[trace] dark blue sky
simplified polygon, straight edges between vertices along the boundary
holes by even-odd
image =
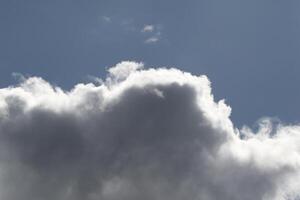
[[[236,125],[252,124],[259,118],[265,116],[277,117],[286,122],[298,122],[300,118],[298,106],[300,101],[299,87],[300,83],[300,13],[300,2],[295,0],[247,0],[193,0],[187,1],[163,0],[75,0],[0,0],[0,86],[5,87],[15,82],[11,75],[14,72],[30,75],[40,76],[53,83],[67,89],[79,82],[87,81],[87,75],[104,77],[106,68],[124,60],[131,60],[142,61],[148,66],[161,66],[176,67],[194,74],[206,74],[212,82],[213,92],[217,99],[224,98],[233,109],[232,118]],[[146,25],[151,25],[152,30],[141,31]]]

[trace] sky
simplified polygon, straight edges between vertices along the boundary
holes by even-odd
[[[58,0],[47,1],[29,0],[0,0],[0,86],[4,87],[16,83],[11,73],[19,73],[29,76],[41,76],[52,83],[56,84],[63,88],[69,89],[79,82],[86,82],[89,76],[105,77],[105,69],[125,60],[144,62],[147,67],[174,67],[197,74],[205,74],[210,78],[216,98],[221,99],[225,98],[233,108],[232,119],[239,126],[246,124],[253,125],[257,119],[266,116],[279,118],[286,122],[297,122],[299,118],[297,107],[300,97],[296,91],[300,82],[298,77],[300,60],[298,55],[300,50],[299,2],[292,0],[283,1],[265,0],[240,1],[236,0],[190,0],[186,1],[168,0],[164,1],[152,0],[125,0],[121,1],[109,0]]]
[[[0,0],[0,199],[11,200],[83,200],[141,200],[175,200],[190,199],[213,200],[219,199],[230,200],[295,200],[300,197],[300,128],[298,106],[300,99],[298,92],[300,67],[300,2],[292,0],[281,1],[273,0],[189,0],[185,1],[169,0],[48,0]]]

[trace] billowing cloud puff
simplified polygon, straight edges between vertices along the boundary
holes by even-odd
[[[300,189],[300,126],[295,125],[286,126],[279,124],[275,127],[269,119],[261,120],[260,129],[255,133],[245,126],[242,130],[236,129],[229,118],[231,110],[223,101],[215,102],[211,92],[210,82],[206,76],[197,76],[175,69],[143,69],[143,63],[123,62],[108,70],[107,78],[100,85],[88,84],[78,84],[70,91],[64,91],[37,77],[32,77],[22,81],[19,85],[0,89],[0,199],[11,200],[160,200],[273,200],[296,199]]]

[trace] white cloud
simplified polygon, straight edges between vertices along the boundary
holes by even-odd
[[[151,44],[156,43],[161,39],[161,35],[162,25],[145,25],[141,31],[143,33],[147,33],[147,37],[144,41],[145,44]]]
[[[108,70],[110,77],[109,76],[107,80],[115,80],[119,82],[119,81],[124,80],[131,74],[136,71],[143,68],[144,66],[144,64],[143,63],[139,63],[127,61],[123,61],[115,66],[108,69]]]
[[[286,126],[279,123],[275,128],[269,119],[262,120],[257,133],[246,127],[241,130],[236,129],[229,118],[231,109],[224,101],[215,102],[212,94],[209,79],[205,76],[197,76],[171,68],[143,69],[143,64],[127,61],[118,64],[108,70],[108,77],[97,85],[91,84],[79,84],[69,91],[64,91],[37,77],[28,78],[18,85],[0,89],[0,199],[11,200],[30,200],[35,199],[54,200],[94,200],[98,199],[109,200],[133,200],[148,199],[167,200],[198,199],[213,200],[217,199],[230,200],[274,200],[295,199],[300,190],[300,125],[292,125]]]
[[[153,26],[155,25],[145,25],[141,31],[142,32],[153,32],[155,27]]]
[[[145,40],[146,45],[147,44],[155,43],[159,41],[159,38],[157,37],[151,37]]]
[[[161,34],[162,29],[162,25],[150,25],[152,24],[144,25],[142,28],[137,26],[133,18],[126,18],[124,19],[114,19],[114,26],[117,26],[114,28],[118,28],[115,30],[122,30],[128,32],[126,33],[135,34],[142,34],[144,44],[150,44],[157,43],[161,38],[162,32]],[[112,19],[110,17],[106,16],[102,16],[101,19],[103,21],[106,23],[111,23],[112,21]]]

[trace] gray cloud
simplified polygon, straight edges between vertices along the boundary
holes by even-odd
[[[42,79],[35,77],[28,78],[16,86],[0,89],[0,199],[13,200],[54,200],[94,200],[98,199],[109,200],[154,200],[169,200],[196,199],[213,200],[217,199],[232,200],[274,199],[279,200],[296,198],[299,190],[300,154],[300,125],[286,126],[280,124],[273,128],[271,121],[266,119],[261,122],[257,134],[246,126],[241,130],[235,129],[229,118],[231,110],[223,101],[215,102],[211,93],[210,82],[205,76],[197,76],[175,69],[143,69],[142,63],[123,62],[109,69],[108,77],[98,86],[91,84],[78,84],[70,91],[65,91],[51,85]]]

